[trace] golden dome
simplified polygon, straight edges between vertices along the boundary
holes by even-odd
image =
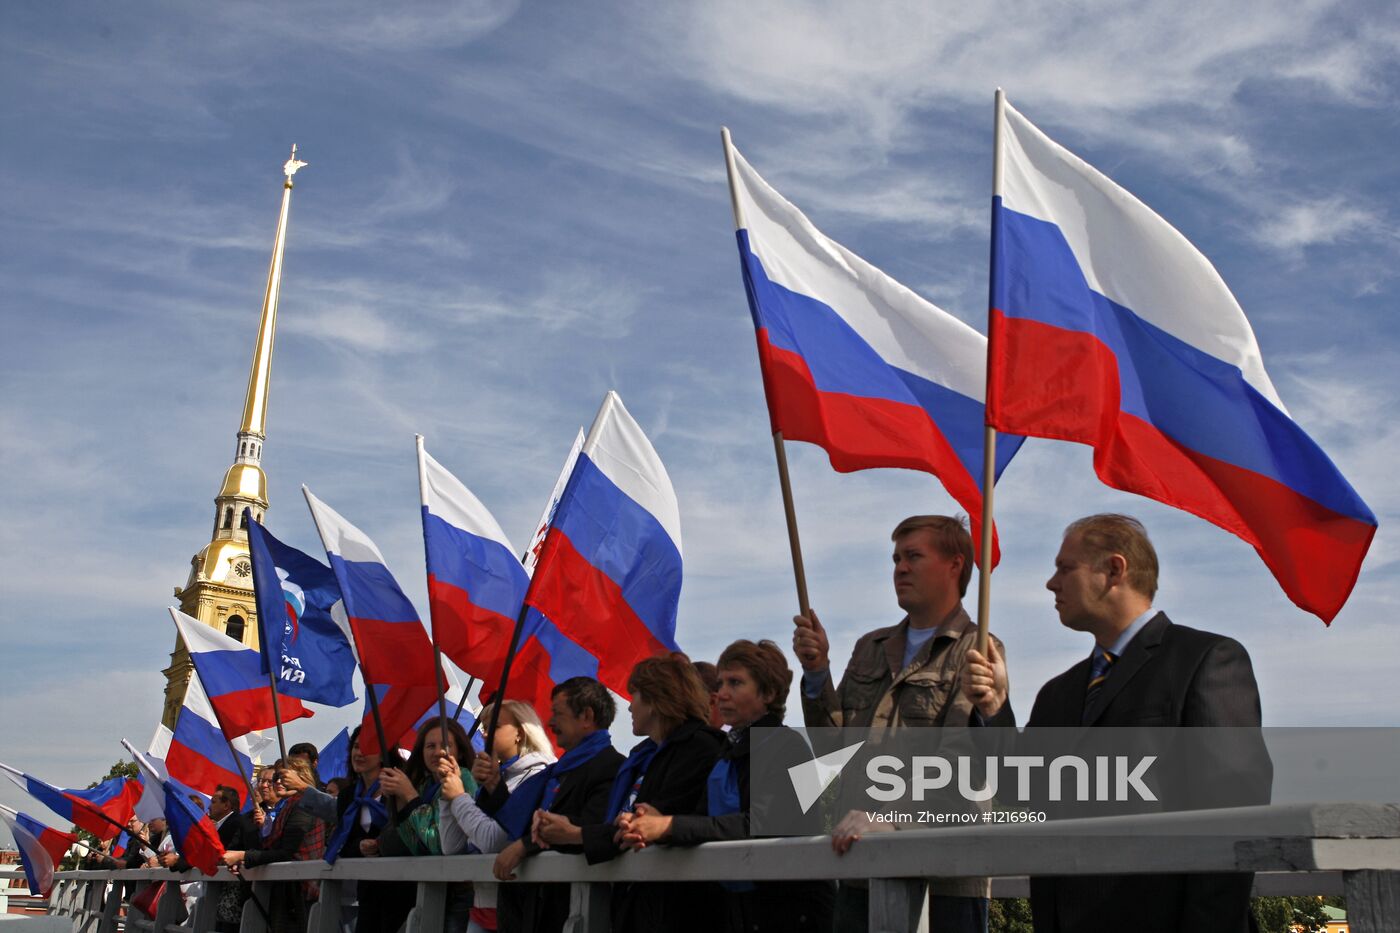
[[[235,463],[227,470],[218,498],[235,497],[252,499],[265,508],[267,504],[267,481],[263,470],[257,465],[245,463]]]

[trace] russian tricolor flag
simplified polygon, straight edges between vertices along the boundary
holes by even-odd
[[[526,601],[556,625],[559,631],[599,659],[598,680],[620,695],[627,696],[626,681],[636,661],[676,648],[674,636],[682,573],[679,507],[668,475],[653,447],[615,392],[609,392],[603,401],[561,497],[535,569]]]
[[[502,529],[480,500],[425,450],[419,438],[418,453],[422,515],[432,626],[440,650],[462,670],[485,681],[498,677],[530,579]]]
[[[170,613],[223,733],[231,739],[276,725],[278,713],[283,723],[315,715],[295,697],[277,696],[274,708],[274,697],[267,674],[261,670],[259,653],[222,633],[171,607]]]
[[[535,555],[527,552],[524,563],[489,510],[461,482],[425,451],[419,438],[420,487],[432,625],[440,649],[463,670],[481,680],[483,697],[498,686],[513,632],[529,583]],[[526,617],[505,697],[526,700],[547,719],[553,686],[576,675],[597,676],[598,660],[563,634],[551,621],[532,608]],[[581,432],[541,522],[541,540],[584,440]]]
[[[835,470],[843,473],[883,466],[932,472],[970,517],[974,538],[980,534],[984,453],[986,339],[977,331],[927,301],[820,232],[798,209],[772,189],[732,146],[731,188],[740,225],[737,235],[746,291],[757,334],[758,350],[772,428],[786,439],[821,445]],[[999,477],[1024,438],[1003,435],[996,439],[996,473]]]
[[[0,772],[62,819],[83,829],[102,839],[114,838],[131,818],[142,793],[141,785],[133,779],[113,777],[90,789],[60,789],[0,762]]]
[[[408,686],[425,686],[437,690],[433,648],[417,613],[389,571],[382,556],[370,538],[303,487],[303,491],[339,586],[361,668],[368,683]]]
[[[192,677],[187,687],[185,698],[163,756],[166,772],[170,778],[206,795],[211,795],[220,784],[238,789],[241,798],[247,799],[248,777],[252,772],[251,754],[245,736],[229,741],[220,728],[211,703],[198,677]]]
[[[205,813],[196,809],[180,790],[162,776],[153,764],[124,739],[123,744],[133,757],[150,793],[154,795],[166,819],[175,849],[189,864],[209,876],[215,875],[225,849],[214,825]]]
[[[1002,431],[1080,442],[1093,446],[1095,470],[1104,483],[1194,513],[1251,543],[1294,603],[1330,623],[1349,596],[1378,523],[1374,515],[1324,453],[1288,415],[1264,368],[1256,340],[1244,313],[1211,263],[1172,226],[1111,180],[1054,142],[1007,104],[998,113],[1003,188],[994,203],[989,423]]]
[[[25,814],[7,807],[0,806],[0,817],[7,825],[20,852],[22,865],[31,892],[37,895],[47,897],[52,887],[55,867],[62,859],[70,847],[78,842],[76,835],[51,828]]]

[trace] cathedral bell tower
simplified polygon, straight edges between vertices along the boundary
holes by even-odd
[[[244,512],[249,509],[254,519],[261,521],[268,506],[266,476],[261,467],[274,340],[293,175],[307,163],[297,160],[295,145],[284,167],[283,195],[257,337],[233,462],[226,472],[215,500],[215,513],[211,541],[193,556],[186,585],[174,591],[182,612],[250,646],[257,647],[256,610]],[[169,667],[163,673],[167,676],[162,722],[173,730],[193,670],[185,646],[178,636]]]

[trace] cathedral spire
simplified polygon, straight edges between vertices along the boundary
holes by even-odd
[[[214,527],[210,542],[194,555],[186,585],[174,591],[182,612],[246,644],[257,646],[256,612],[248,550],[245,510],[260,521],[268,505],[266,476],[260,465],[266,426],[268,395],[293,174],[308,163],[298,160],[295,144],[283,168],[284,182],[278,222],[234,458],[216,498]],[[169,666],[164,672],[167,679],[163,722],[172,729],[192,670],[184,644],[178,640]]]
[[[293,144],[290,157],[283,167],[284,176],[283,195],[266,288],[257,340],[254,351],[239,434],[253,436],[260,440],[265,437],[267,403],[271,372],[271,364],[280,291],[284,246],[294,174],[308,163],[296,159],[297,147]]]
[[[267,505],[266,478],[260,466],[262,447],[266,434],[266,420],[285,241],[294,174],[308,163],[297,159],[297,147],[293,144],[290,157],[283,167],[284,181],[281,205],[257,336],[250,369],[243,413],[238,432],[235,462],[228,470],[218,500],[219,530],[234,531],[234,536],[242,540],[242,510],[250,507],[258,519]],[[230,527],[228,517],[232,509],[234,527]]]

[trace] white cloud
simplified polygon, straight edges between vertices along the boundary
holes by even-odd
[[[1382,222],[1374,211],[1356,206],[1343,197],[1338,195],[1281,206],[1258,227],[1255,237],[1260,244],[1297,257],[1305,248],[1317,245],[1330,245],[1355,239],[1381,230]]]

